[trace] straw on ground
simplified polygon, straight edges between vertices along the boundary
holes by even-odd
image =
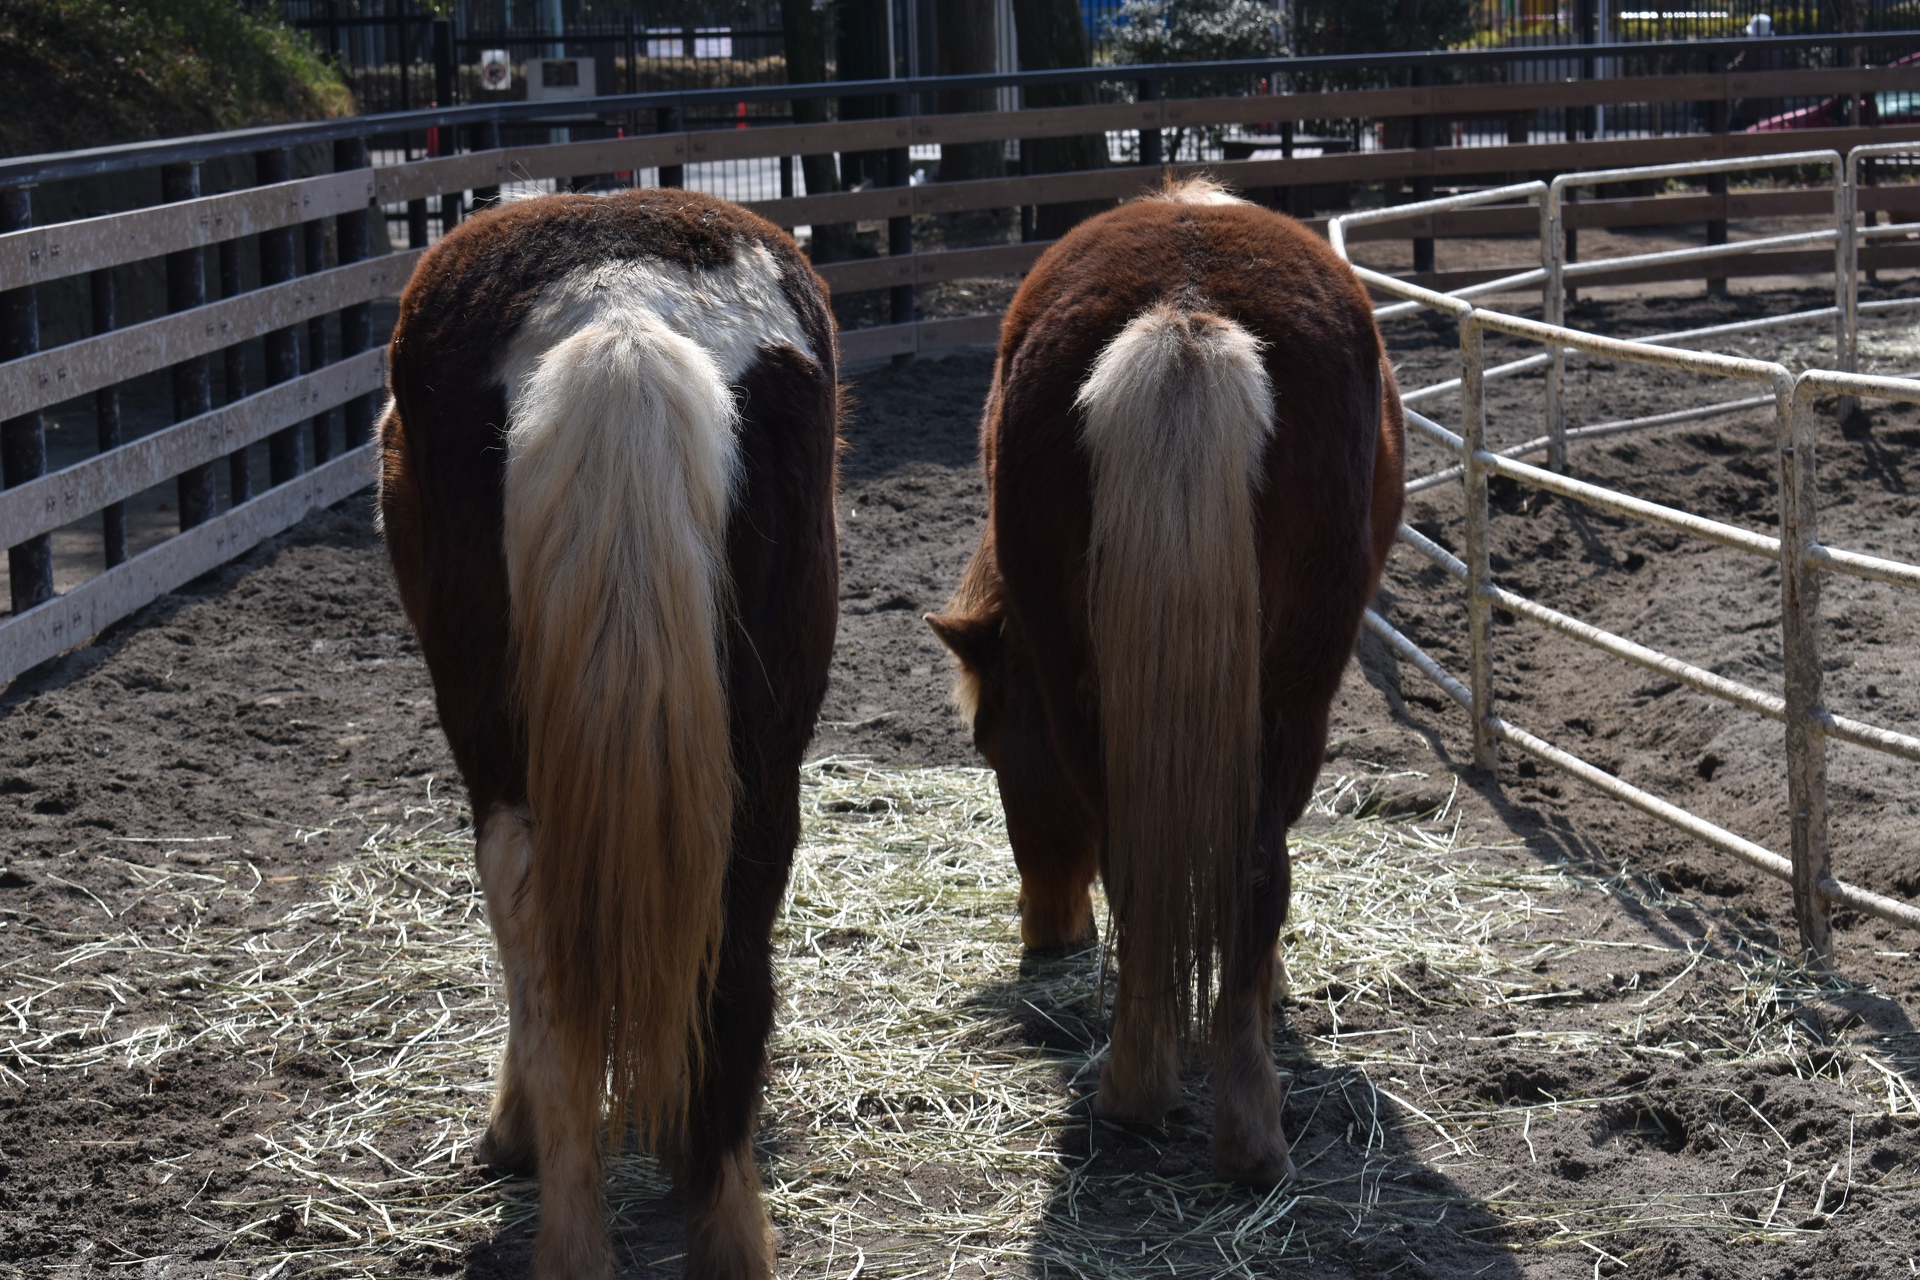
[[[896,770],[829,758],[805,771],[806,830],[776,948],[783,992],[762,1133],[771,1209],[792,1274],[876,1277],[1031,1274],[1096,1276],[1247,1275],[1453,1212],[1459,1229],[1619,1255],[1657,1226],[1775,1235],[1796,1230],[1783,1204],[1833,1213],[1843,1189],[1831,1171],[1788,1167],[1768,1185],[1710,1194],[1544,1202],[1457,1190],[1460,1181],[1495,1187],[1491,1139],[1533,1147],[1537,1128],[1568,1111],[1659,1110],[1636,1091],[1515,1103],[1434,1088],[1421,1069],[1440,1050],[1420,1016],[1433,1003],[1519,1011],[1568,996],[1542,976],[1558,958],[1614,944],[1570,936],[1561,914],[1586,894],[1659,892],[1468,846],[1446,806],[1413,820],[1374,813],[1381,775],[1328,776],[1294,842],[1295,898],[1285,952],[1296,1026],[1281,1042],[1302,1181],[1265,1196],[1209,1183],[1204,1163],[1179,1174],[1120,1167],[1089,1154],[1104,1143],[1085,1105],[1102,1051],[1101,956],[1022,957],[1014,908],[1017,884],[991,774],[975,769]],[[321,877],[321,891],[263,930],[220,923],[259,890],[260,874],[242,857],[164,872],[124,863],[137,888],[91,937],[50,937],[38,963],[8,972],[1,1068],[14,1086],[110,1064],[155,1067],[197,1045],[253,1060],[263,1077],[316,1054],[333,1080],[297,1116],[254,1139],[272,1194],[237,1193],[192,1207],[252,1271],[287,1260],[305,1274],[382,1275],[448,1261],[534,1215],[536,1188],[472,1166],[505,1020],[463,812],[443,791],[367,827],[359,852]],[[1822,1073],[1881,1112],[1920,1113],[1911,1082],[1880,1058],[1811,1043],[1796,1012],[1831,984],[1732,934],[1668,956],[1683,962],[1673,980],[1635,1000],[1627,1022],[1514,1032],[1510,1052],[1546,1061],[1567,1053],[1741,1061],[1771,1055],[1804,1074]],[[655,1215],[668,1186],[649,1158],[625,1153],[614,1167],[614,1210],[628,1222]],[[178,993],[167,1021],[131,1027],[116,1014],[138,988]],[[132,897],[172,908],[158,930],[122,927]],[[1127,1139],[1178,1146],[1187,1134],[1176,1131]]]

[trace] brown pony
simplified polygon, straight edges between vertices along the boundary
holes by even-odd
[[[610,1274],[599,1139],[608,1100],[616,1143],[632,1128],[665,1151],[689,1198],[688,1276],[768,1276],[772,1246],[751,1145],[773,1005],[769,936],[799,834],[798,766],[824,694],[838,595],[833,501],[837,397],[835,340],[822,286],[785,233],[737,207],[688,191],[656,190],[514,203],[465,223],[424,257],[404,296],[391,350],[391,404],[382,421],[381,516],[399,587],[433,679],[440,715],[475,812],[479,871],[506,978],[510,1026],[481,1157],[498,1168],[538,1169],[542,1198],[534,1274],[547,1280]]]
[[[1095,1105],[1108,1118],[1155,1123],[1180,1100],[1180,1050],[1192,1027],[1211,1025],[1215,1165],[1222,1175],[1261,1184],[1288,1179],[1292,1171],[1270,1041],[1277,940],[1291,891],[1285,833],[1307,804],[1324,750],[1328,711],[1400,518],[1403,432],[1398,395],[1364,292],[1344,262],[1299,224],[1196,181],[1083,222],[1042,257],[1006,315],[982,436],[990,524],[946,613],[926,619],[960,662],[956,698],[998,780],[1021,884],[1022,940],[1037,949],[1092,941],[1091,881],[1101,874],[1115,918],[1119,964],[1112,1038]]]

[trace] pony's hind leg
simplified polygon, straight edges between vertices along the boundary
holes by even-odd
[[[1127,962],[1128,941],[1123,933],[1119,943],[1120,958],[1109,1055],[1102,1069],[1095,1105],[1096,1113],[1106,1119],[1128,1123],[1158,1124],[1181,1101],[1178,1011],[1173,991],[1141,992]]]
[[[736,820],[737,846],[727,882],[727,929],[714,982],[700,1084],[687,1117],[679,1181],[688,1199],[686,1280],[767,1280],[772,1274],[775,1242],[763,1202],[752,1146],[764,1076],[765,1046],[775,1016],[770,934],[785,883],[785,860],[798,837],[798,771],[768,770],[757,779],[748,774],[748,794]]]
[[[603,1115],[603,1061],[598,1044],[582,1044],[555,1025],[534,903],[525,886],[533,855],[532,823],[525,805],[489,807],[477,840],[481,879],[507,979],[510,1029],[487,1132],[477,1154],[494,1167],[538,1170],[541,1208],[534,1272],[538,1280],[596,1280],[610,1273],[599,1138]]]
[[[689,1214],[686,1280],[761,1280],[772,1275],[773,1241],[771,1228],[762,1201],[760,1184],[750,1138],[735,1144],[719,1156],[716,1170],[699,1191]]]
[[[1271,944],[1264,963],[1253,963],[1245,977],[1223,984],[1215,1011],[1214,1052],[1211,1081],[1216,1104],[1212,1148],[1216,1174],[1229,1180],[1267,1187],[1292,1180],[1294,1172],[1282,1115],[1285,1096],[1270,1054],[1275,966]]]
[[[716,984],[702,1083],[688,1118],[676,1177],[689,1200],[685,1274],[688,1280],[770,1280],[774,1258],[774,1238],[764,1206],[753,1149],[766,1036],[772,1023],[772,983],[766,948],[733,946],[723,956]],[[740,955],[758,949],[759,957]],[[750,907],[743,915],[759,915]]]
[[[483,816],[476,842],[478,869],[505,979],[509,1016],[508,1040],[499,1067],[488,1129],[475,1150],[479,1161],[504,1172],[529,1173],[534,1170],[536,1145],[533,1114],[527,1097],[525,1057],[529,1049],[528,1017],[531,997],[528,987],[530,932],[523,897],[532,854],[530,817],[525,805],[495,805]]]
[[[602,1067],[597,1045],[580,1046],[554,1026],[531,897],[524,891],[533,853],[531,822],[525,805],[490,807],[477,839],[481,879],[507,980],[509,1007],[509,1035],[498,1078],[489,1127],[476,1154],[493,1167],[540,1173],[541,1212],[534,1274],[542,1280],[607,1275],[609,1267],[599,1142],[602,1114]]]
[[[1249,890],[1226,931],[1218,997],[1214,1008],[1211,1083],[1216,1105],[1211,1149],[1217,1176],[1264,1187],[1289,1181],[1295,1176],[1283,1120],[1285,1094],[1271,1057],[1272,1009],[1278,967],[1276,945],[1290,897],[1290,868],[1285,846],[1286,822],[1271,794],[1263,802],[1255,833]]]
[[[517,1063],[537,1139],[540,1209],[533,1273],[535,1280],[603,1280],[611,1274],[600,1138],[604,1125],[604,1054],[599,1043],[585,1043],[556,1024],[540,955],[544,948],[530,948],[527,1044]]]

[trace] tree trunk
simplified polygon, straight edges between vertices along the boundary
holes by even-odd
[[[780,0],[788,83],[820,83],[827,80],[825,34],[822,13],[808,0]],[[845,224],[813,227],[813,259],[820,262],[841,260],[854,256],[853,227]],[[841,190],[836,156],[831,152],[800,157],[806,191],[810,195],[830,194]],[[795,124],[825,123],[831,119],[831,98],[810,98],[792,102]]]
[[[1020,0],[1013,5],[1021,71],[1089,66],[1091,53],[1078,0]],[[1104,134],[1022,141],[1022,172],[1044,173],[1105,168],[1109,163]],[[1055,239],[1076,223],[1114,205],[1112,200],[1092,200],[1037,207],[1034,228],[1039,239]],[[1089,104],[1092,100],[1090,85],[1069,84],[1025,88],[1024,103],[1028,109]]]
[[[938,75],[989,74],[996,69],[995,0],[937,0]],[[942,144],[939,178],[944,181],[998,178],[1004,174],[1004,145],[997,141]],[[938,110],[945,113],[994,111],[996,105],[995,92],[989,89],[942,92],[939,96]]]

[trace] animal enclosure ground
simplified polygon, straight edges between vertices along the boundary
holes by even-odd
[[[778,947],[784,995],[760,1144],[787,1275],[1754,1277],[1908,1274],[1920,1193],[1920,961],[1911,938],[1843,917],[1838,978],[1807,974],[1780,957],[1786,891],[1599,799],[1508,761],[1498,785],[1449,772],[1465,755],[1461,717],[1367,643],[1336,705],[1333,755],[1302,831],[1280,1052],[1302,1183],[1267,1197],[1209,1182],[1204,1081],[1165,1130],[1121,1131],[1091,1122],[1085,1104],[1101,1040],[1099,956],[1022,957],[1015,932],[1012,873],[990,784],[944,705],[948,666],[917,615],[943,602],[980,527],[972,438],[991,359],[972,353],[856,373],[841,503],[843,606],[834,677],[806,784],[807,835]],[[503,1022],[457,782],[362,499],[307,523],[5,691],[0,709],[0,1264],[33,1276],[107,1276],[524,1274],[536,1189],[471,1165]],[[1516,496],[1498,514],[1503,582],[1747,680],[1765,682],[1777,583],[1737,560]],[[1778,733],[1535,639],[1501,627],[1499,685],[1512,717],[1769,842]],[[1764,530],[1770,511],[1768,423],[1737,417],[1577,451],[1577,472]],[[1893,412],[1856,437],[1823,438],[1826,518],[1838,545],[1910,553],[1911,417]],[[1898,727],[1914,720],[1915,643],[1898,600],[1835,594],[1835,690]],[[1836,747],[1836,856],[1842,875],[1905,896],[1916,842],[1903,774],[1850,774]],[[679,1205],[645,1159],[624,1155],[612,1183],[628,1273],[677,1275]],[[1403,550],[1388,573],[1390,616],[1456,666],[1452,595]],[[1602,370],[1578,392],[1581,415],[1614,417],[1674,407],[1688,389]],[[1679,300],[1606,305],[1586,318],[1632,331],[1685,327],[1726,308]],[[1450,335],[1406,324],[1391,335],[1410,381],[1442,376]],[[1495,433],[1529,434],[1525,386],[1494,400]],[[1452,538],[1444,488],[1417,498],[1414,516]]]

